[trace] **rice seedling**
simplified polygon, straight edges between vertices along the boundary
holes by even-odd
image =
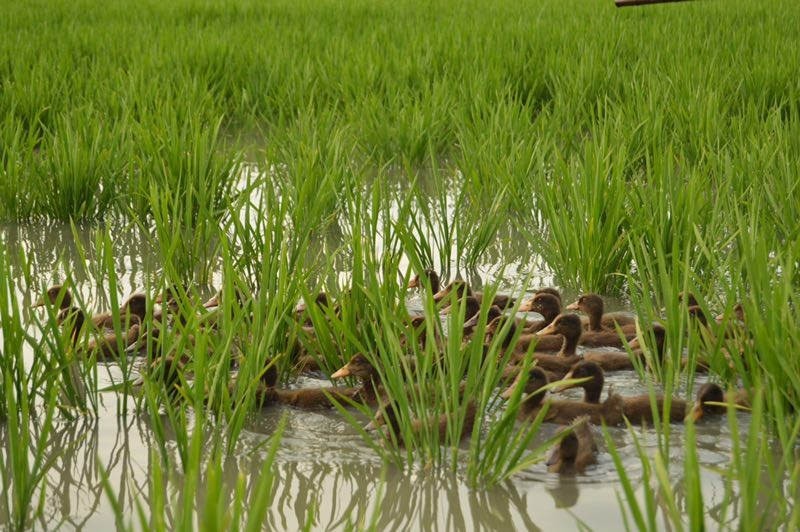
[[[9,443],[2,465],[6,512],[17,529],[30,526],[47,460],[42,458],[54,417],[108,416],[103,400],[112,395],[118,417],[147,416],[153,420],[151,456],[185,473],[188,487],[206,487],[207,506],[193,496],[173,502],[167,476],[153,478],[149,505],[142,500],[133,523],[109,484],[107,491],[119,527],[261,526],[270,498],[269,479],[256,486],[252,513],[247,516],[248,488],[240,477],[232,488],[222,481],[222,462],[232,454],[257,406],[261,376],[277,367],[281,384],[295,384],[293,370],[305,353],[328,375],[360,352],[377,368],[384,388],[395,401],[397,425],[389,444],[359,427],[377,408],[341,404],[341,412],[372,449],[390,462],[456,470],[471,485],[487,489],[540,459],[539,422],[517,424],[518,397],[500,409],[496,395],[504,330],[488,345],[463,342],[464,301],[453,297],[449,316],[441,320],[427,280],[411,306],[425,315],[420,331],[410,332],[405,283],[415,274],[434,267],[447,279],[480,280],[490,297],[503,282],[520,294],[535,279],[553,279],[566,288],[620,295],[631,302],[651,351],[638,373],[652,394],[690,394],[699,362],[724,384],[764,390],[751,415],[746,442],[731,415],[732,455],[721,522],[745,528],[791,525],[799,513],[779,487],[797,488],[798,366],[798,190],[800,91],[794,66],[800,61],[797,2],[702,2],[619,11],[608,1],[457,3],[439,0],[420,10],[418,1],[338,3],[236,0],[222,4],[183,0],[163,5],[139,0],[98,11],[87,2],[49,2],[37,7],[10,5],[0,23],[0,151],[0,221],[72,220],[85,280],[64,274],[68,287],[91,281],[118,334],[126,326],[118,305],[128,283],[122,271],[144,248],[153,260],[134,276],[149,294],[175,288],[178,320],[160,339],[146,339],[141,391],[130,389],[139,372],[131,356],[101,367],[75,357],[92,339],[74,343],[52,308],[29,319],[20,303],[24,288],[11,264],[28,271],[25,286],[37,286],[68,269],[54,259],[37,270],[7,244],[0,266],[2,343],[0,419]],[[700,528],[710,519],[700,456],[687,444],[679,486],[673,468],[675,426],[656,420],[657,455],[639,452],[647,488],[641,503],[621,455],[616,462],[632,527],[657,528],[661,514],[674,528]],[[315,338],[295,318],[297,300],[312,302],[324,290],[339,306],[307,305]],[[212,281],[223,291],[219,311],[198,313],[196,301]],[[129,253],[115,241],[133,225],[147,240]],[[662,321],[667,332],[663,359],[656,351],[651,322]],[[187,358],[173,387],[164,352]],[[37,443],[25,433],[37,414],[44,420]],[[442,415],[448,421],[443,433],[419,423]],[[104,385],[106,368],[120,371],[123,384]],[[485,331],[488,305],[483,302],[475,335]],[[421,332],[443,344],[407,342]],[[155,327],[154,308],[149,308],[141,326]],[[381,522],[374,516],[351,521],[357,527]],[[690,443],[698,440],[691,425],[681,434]],[[470,401],[476,405],[476,421],[470,429]],[[45,239],[37,250],[61,245]],[[766,463],[766,474],[747,465]]]

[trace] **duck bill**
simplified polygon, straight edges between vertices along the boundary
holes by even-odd
[[[576,311],[581,310],[577,301],[574,302],[565,307],[567,310],[571,310]]]
[[[640,342],[638,337],[636,337],[629,342],[628,345],[631,350],[640,349],[641,349],[641,342]]]
[[[500,397],[504,400],[509,400],[513,395],[517,385],[517,382],[514,382],[500,394]]]
[[[551,324],[536,333],[536,336],[543,336],[556,334],[556,328],[554,323],[551,323]]]
[[[338,370],[329,377],[332,379],[338,379],[347,377],[353,374],[350,369],[349,364],[344,366]]]
[[[518,308],[519,313],[520,312],[529,312],[533,311],[534,304],[532,298],[530,298],[522,302]]]
[[[697,422],[703,418],[703,413],[702,404],[697,403],[692,409],[688,417],[694,422]]]
[[[450,289],[449,288],[445,288],[433,295],[433,298],[434,302],[438,303],[439,302],[446,297],[450,293]]]
[[[205,308],[215,308],[219,306],[220,304],[220,300],[219,296],[216,295],[210,299],[203,304],[204,309]]]
[[[45,300],[43,297],[39,297],[36,301],[36,302],[31,305],[31,308],[36,308],[44,306],[46,303],[45,304]]]
[[[409,289],[419,288],[421,285],[419,276],[416,276],[408,282],[407,287]]]
[[[478,312],[464,323],[464,329],[474,329],[477,325],[479,321],[480,315],[480,313]]]
[[[551,452],[546,459],[545,463],[548,467],[552,466],[556,464],[560,461],[560,447],[561,446],[557,445]]]

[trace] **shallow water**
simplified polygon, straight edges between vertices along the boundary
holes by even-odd
[[[349,523],[360,527],[369,523],[375,507],[379,507],[376,524],[381,529],[534,529],[575,528],[580,522],[598,530],[621,529],[624,523],[618,499],[623,494],[610,456],[602,446],[597,465],[579,477],[562,477],[548,473],[542,463],[490,489],[469,489],[461,473],[437,473],[412,466],[405,470],[384,463],[336,411],[309,412],[286,407],[269,407],[253,414],[237,445],[237,454],[226,463],[225,481],[234,486],[239,475],[244,475],[248,485],[258,476],[265,452],[261,445],[275,430],[282,415],[288,419],[275,467],[278,480],[268,518],[271,529],[298,529],[312,516],[313,529],[337,529]],[[136,523],[134,499],[146,506],[149,500],[148,483],[154,467],[162,467],[160,460],[153,460],[149,450],[154,435],[146,415],[117,417],[116,395],[106,393],[99,420],[58,421],[50,447],[55,466],[48,472],[43,516],[36,526],[43,529],[109,529],[116,526],[109,500],[102,490],[101,464],[132,523]],[[87,266],[95,261],[92,232],[78,229],[78,240],[87,251],[86,261],[77,250],[70,227],[28,225],[23,227],[0,227],[0,237],[8,250],[22,244],[30,267],[28,273],[17,263],[15,277],[20,278],[18,299],[26,308],[38,297],[41,287],[62,281],[69,272],[85,306],[108,309],[108,282]],[[731,451],[729,428],[725,420],[713,420],[697,427],[700,462],[705,466],[702,479],[709,526],[735,525],[736,515],[718,516],[712,510],[726,498],[726,485],[712,467],[726,467]],[[144,237],[135,231],[116,230],[115,265],[120,299],[148,284],[144,276],[157,265]],[[531,270],[533,261],[520,262],[520,257],[531,257],[529,250],[521,250],[505,263],[504,275],[496,278],[498,255],[487,253],[492,264],[479,265],[469,282],[499,282],[502,287],[513,288],[521,271],[531,273],[532,287],[553,283],[549,271]],[[609,431],[639,492],[650,487],[641,484],[641,466],[631,433],[615,427]],[[683,426],[673,424],[670,436],[673,466],[669,471],[679,491],[682,467]],[[625,396],[648,392],[632,371],[609,374],[607,381]],[[165,472],[169,496],[177,499],[182,487],[181,473],[175,469]],[[657,437],[653,430],[635,429],[649,456],[657,447]],[[303,377],[297,386],[329,385],[328,381]],[[113,365],[100,372],[103,383],[111,383],[116,371]],[[740,428],[746,433],[749,415],[739,413]],[[0,428],[0,453],[6,448],[6,431]],[[409,293],[409,307],[419,307],[419,297]],[[556,427],[546,424],[540,438],[550,436]],[[624,308],[624,302],[612,300],[610,308]],[[565,395],[577,398],[581,392],[573,389]],[[1,527],[8,516],[0,516]]]

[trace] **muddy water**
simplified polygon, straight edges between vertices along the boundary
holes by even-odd
[[[598,530],[621,529],[624,525],[618,498],[624,496],[610,456],[602,445],[598,465],[579,477],[558,477],[540,464],[493,488],[473,490],[466,485],[463,474],[385,465],[346,421],[332,411],[310,412],[284,407],[270,407],[253,414],[238,444],[236,455],[227,461],[224,480],[234,487],[240,474],[250,483],[259,474],[264,455],[263,442],[272,434],[283,415],[289,420],[274,469],[278,479],[268,518],[271,529],[297,529],[311,519],[314,529],[339,529],[348,524],[360,527],[374,521],[379,529],[505,530],[572,529],[582,524]],[[149,451],[155,439],[147,415],[118,418],[114,395],[106,393],[99,420],[58,421],[48,453],[54,464],[47,475],[43,513],[37,529],[112,529],[115,525],[109,501],[103,491],[100,465],[107,473],[111,484],[132,523],[137,525],[135,500],[146,508],[150,497],[148,481],[162,462]],[[27,272],[18,264],[14,275],[21,280],[17,297],[24,306],[38,298],[39,288],[71,276],[86,305],[107,309],[106,280],[99,281],[89,265],[95,262],[92,232],[78,230],[78,242],[88,251],[84,262],[69,227],[33,226],[0,228],[0,237],[7,250],[23,244],[30,266]],[[726,498],[726,485],[712,468],[726,467],[731,451],[729,428],[725,421],[713,421],[697,427],[700,462],[704,465],[702,481],[709,526],[735,525],[736,514],[720,515],[713,510]],[[114,246],[120,298],[145,286],[145,274],[158,266],[144,239],[133,231],[118,231]],[[487,264],[477,267],[470,282],[498,281],[512,287],[517,272],[532,272],[533,286],[553,283],[547,270],[531,271],[530,263],[512,262],[498,280],[496,267]],[[621,428],[610,431],[640,497],[642,492],[641,467],[632,435]],[[606,380],[625,396],[647,392],[633,371],[610,374]],[[683,426],[673,425],[671,435],[673,484],[680,493]],[[177,500],[182,488],[181,472],[176,469],[165,472],[169,499]],[[637,434],[648,456],[653,453],[658,442],[654,431],[637,429]],[[328,381],[302,378],[295,386],[328,386]],[[104,382],[113,382],[115,367],[100,375]],[[740,413],[740,427],[746,432],[749,416]],[[0,453],[6,446],[5,431],[0,427]],[[540,438],[548,437],[556,427],[546,425]],[[416,296],[410,295],[409,306],[419,305]],[[624,309],[624,302],[617,301],[612,306]],[[530,255],[525,251],[516,254],[516,258]],[[1,527],[8,516],[0,516]]]

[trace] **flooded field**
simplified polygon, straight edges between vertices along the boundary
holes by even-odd
[[[261,472],[267,439],[285,417],[286,425],[273,469],[276,479],[266,521],[271,529],[340,529],[343,525],[384,529],[542,529],[588,527],[599,530],[618,529],[625,525],[618,497],[624,497],[614,463],[602,443],[598,463],[581,476],[551,474],[542,462],[491,488],[470,488],[462,473],[385,464],[352,426],[334,410],[308,411],[285,406],[269,406],[251,413],[235,446],[235,453],[224,461],[221,481],[233,490],[239,481],[248,487]],[[154,468],[164,467],[154,452],[155,438],[147,413],[119,415],[119,395],[103,393],[99,419],[57,420],[45,457],[54,463],[46,475],[43,513],[36,526],[42,528],[104,529],[115,526],[115,514],[102,485],[106,474],[127,516],[148,507]],[[8,247],[23,244],[30,266],[29,290],[15,294],[27,308],[39,297],[40,289],[70,275],[86,305],[107,309],[107,299],[74,247],[71,228],[63,226],[5,227],[1,236]],[[696,426],[703,491],[711,507],[705,519],[710,527],[736,526],[736,512],[716,514],[712,507],[737,498],[720,473],[728,466],[733,451],[727,421],[719,417]],[[148,247],[133,231],[119,228],[114,244],[120,299],[145,286],[144,272],[152,267],[154,258],[138,252]],[[658,448],[658,436],[652,428],[611,428],[607,429],[638,492],[656,487],[642,484],[642,464],[634,443],[634,433],[648,455]],[[684,427],[675,423],[670,432],[671,457],[670,478],[678,493],[682,488]],[[647,388],[633,370],[608,374],[606,383],[624,396],[647,393]],[[180,462],[177,456],[164,473],[167,501],[182,500],[182,472],[174,466]],[[99,364],[100,390],[122,379],[117,365]],[[330,386],[327,379],[302,376],[287,383],[290,388]],[[413,311],[422,312],[420,295],[409,292],[406,305]],[[557,425],[545,424],[533,447],[553,435]],[[485,282],[492,282],[493,265],[479,265]],[[77,236],[92,254],[91,235],[79,230]],[[749,414],[739,414],[740,430],[747,434]],[[550,285],[551,272],[536,271],[533,275]],[[504,270],[523,271],[528,265],[510,263]],[[582,390],[565,392],[565,398],[580,399]],[[615,309],[626,309],[625,302],[611,300]],[[0,443],[5,447],[5,431],[0,430]],[[203,293],[214,294],[211,285]],[[705,379],[699,376],[695,389]]]

